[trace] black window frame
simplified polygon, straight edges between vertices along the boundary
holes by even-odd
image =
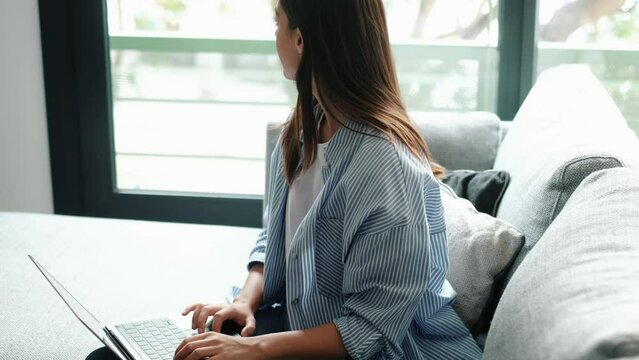
[[[255,197],[226,197],[207,194],[192,194],[161,192],[119,191],[114,186],[115,167],[112,120],[112,107],[110,75],[109,41],[106,17],[106,1],[68,0],[49,1],[40,0],[39,5],[50,153],[55,213],[69,215],[255,227],[262,227],[262,200]],[[499,48],[499,73],[497,115],[504,120],[512,120],[535,80],[537,0],[501,0],[499,6],[500,35]]]

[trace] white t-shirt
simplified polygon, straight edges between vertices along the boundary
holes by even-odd
[[[325,152],[328,142],[322,144],[318,144],[318,150],[316,159],[309,169],[301,176],[295,179],[293,183],[289,189],[286,209],[285,230],[285,244],[286,260],[288,256],[290,250],[293,238],[300,224],[308,212],[324,185],[322,173],[322,168],[326,163],[325,156]]]

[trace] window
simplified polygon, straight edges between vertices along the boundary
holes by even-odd
[[[391,41],[393,45],[398,75],[404,99],[409,110],[430,111],[475,111],[479,110],[496,112],[497,102],[498,46],[498,2],[483,0],[408,0],[385,1]]]
[[[56,213],[67,214],[261,227],[265,169],[265,135],[267,123],[285,121],[297,95],[293,83],[283,78],[274,45],[273,0],[120,0],[86,1],[62,0],[54,2],[40,1],[40,8],[54,192]],[[512,119],[533,82],[537,4],[533,1],[461,0],[384,0],[401,89],[409,111],[493,111],[505,120]]]
[[[565,63],[575,63],[588,64],[594,73],[600,79],[624,114],[630,126],[639,134],[639,7],[637,1],[609,0],[540,0],[539,17],[538,72]]]
[[[113,104],[116,186],[119,191],[165,191],[260,199],[264,192],[265,166],[264,157],[266,124],[286,119],[293,103],[294,85],[283,79],[273,41],[272,0],[243,0],[223,1],[198,0],[109,0],[108,4]]]
[[[275,50],[272,19],[274,0],[109,0],[107,4],[109,34],[115,158],[116,188],[121,191],[168,191],[259,198],[264,195],[265,173],[265,132],[267,123],[285,121],[297,95],[293,83],[284,79]],[[428,1],[416,0],[407,1],[387,0],[386,7],[401,85],[409,110],[477,110],[496,111],[497,65],[497,3],[481,0]]]

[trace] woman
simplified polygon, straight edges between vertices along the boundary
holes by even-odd
[[[409,120],[401,99],[390,48],[382,0],[280,0],[276,8],[276,43],[285,78],[297,81],[298,100],[292,116],[285,125],[272,157],[266,228],[262,233],[250,257],[248,278],[241,292],[231,305],[193,305],[184,310],[183,316],[193,312],[193,325],[201,333],[184,341],[176,351],[175,359],[197,359],[208,357],[215,359],[341,358],[366,359],[472,359],[482,357],[478,347],[452,308],[455,293],[445,278],[448,265],[445,222],[436,175],[441,175],[442,169],[431,162],[427,145]],[[255,312],[274,303],[284,304],[289,330],[252,337],[256,330]],[[242,326],[241,338],[219,334],[224,320],[233,320]],[[213,316],[212,332],[202,333],[209,316]]]

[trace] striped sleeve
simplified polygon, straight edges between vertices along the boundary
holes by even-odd
[[[429,232],[427,224],[397,226],[380,233],[353,237],[351,252],[345,264],[343,290],[348,297],[343,306],[343,316],[333,321],[341,336],[344,345],[350,357],[354,359],[372,359],[376,358],[393,359],[404,358],[401,345],[416,312],[419,301],[424,294],[428,281],[428,244]]]
[[[267,240],[267,231],[265,228],[259,235],[254,247],[250,253],[247,268],[250,272],[251,265],[256,262],[264,263],[265,261]]]
[[[260,233],[254,247],[250,253],[247,267],[249,271],[252,264],[256,262],[264,263],[266,256],[266,248],[268,240],[268,227],[270,220],[270,198],[265,198],[266,204],[262,218],[263,225],[265,226],[264,230]],[[271,197],[273,192],[272,187],[274,186],[278,172],[277,169],[280,165],[281,147],[280,140],[279,138],[271,155],[271,160],[270,164],[268,185],[270,190]]]
[[[265,224],[265,228],[259,234],[255,245],[249,254],[249,258],[247,268],[250,272],[251,265],[255,262],[259,262],[263,264],[265,262],[267,241],[268,241],[268,233],[269,211],[269,207],[268,203],[265,207],[263,214],[263,223]]]

